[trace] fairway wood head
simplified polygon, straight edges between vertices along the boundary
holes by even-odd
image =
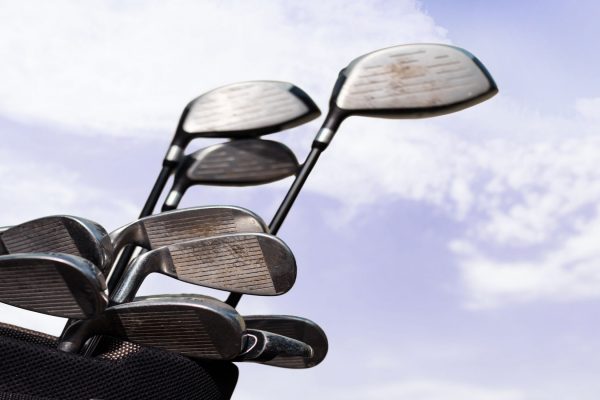
[[[314,119],[320,115],[320,111],[316,105],[305,92],[291,83],[275,81],[246,81],[223,86],[206,93],[191,101],[185,109],[180,120],[175,136],[165,159],[165,163],[177,162],[180,158],[189,141],[197,137],[246,138],[259,136],[273,133],[297,126]]]
[[[64,334],[59,345],[60,350],[71,352],[78,352],[87,338],[97,334],[110,336],[145,346],[154,347],[196,358],[219,360],[229,360],[240,354],[243,344],[244,321],[233,308],[213,298],[197,295],[164,296],[158,299],[140,297],[133,302],[118,305],[107,308],[104,314],[92,320],[80,321],[70,326]]]
[[[308,356],[284,357],[275,357],[262,363],[269,365],[286,368],[309,368],[318,365],[326,356],[328,349],[328,341],[325,332],[314,322],[304,318],[292,316],[280,315],[258,315],[254,316],[243,316],[248,329],[256,329],[270,332],[288,337],[305,343],[311,347],[313,351],[312,355]]]
[[[82,257],[90,261],[104,272],[109,268],[112,257],[113,249],[111,243],[102,240],[107,234],[105,229],[97,223],[83,218],[64,215],[57,215],[40,218],[11,227],[0,233],[0,252],[6,254],[40,252],[53,252],[70,254]]]
[[[332,93],[329,113],[315,141],[317,147],[326,147],[344,119],[353,115],[384,118],[426,118],[456,112],[484,101],[495,95],[498,91],[496,84],[483,64],[472,54],[461,48],[440,44],[411,44],[391,47],[375,51],[357,58],[341,71]]]
[[[332,96],[332,102],[339,108],[352,114],[393,118],[415,118],[436,116],[460,110],[488,99],[497,93],[497,87],[491,76],[480,61],[467,51],[457,47],[439,44],[412,44],[386,48],[361,56],[350,63],[341,73]]]
[[[296,265],[294,257],[288,246],[275,236],[257,233],[237,233],[178,243],[156,249],[137,257],[130,266],[117,290],[111,298],[116,303],[126,302],[135,296],[137,290],[146,276],[153,272],[158,272],[186,282],[206,287],[238,293],[271,296],[283,294],[293,287],[296,277]]]
[[[0,302],[29,310],[60,317],[84,319],[95,316],[103,312],[107,304],[106,285],[103,275],[91,262],[81,257],[60,253],[21,253],[0,256]]]
[[[175,208],[188,187],[197,184],[223,186],[244,186],[266,184],[294,175],[299,167],[297,159],[291,150],[282,143],[268,140],[256,139],[248,139],[244,140],[236,140],[211,146],[197,151],[185,157],[175,175],[173,186],[163,205],[163,211]]]
[[[244,208],[231,206],[205,206],[176,210],[147,216],[114,231],[104,240],[111,243],[117,253],[124,245],[133,244],[148,249],[153,249],[179,242],[237,232],[260,233],[267,231],[267,226],[259,216]]]

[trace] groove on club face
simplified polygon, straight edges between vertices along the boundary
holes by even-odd
[[[291,338],[306,343],[313,349],[313,353],[312,357],[277,357],[271,360],[262,362],[266,364],[279,367],[296,369],[303,368],[310,368],[319,364],[326,356],[328,349],[328,342],[325,332],[315,323],[307,319],[293,316],[279,315],[258,315],[254,316],[243,316],[247,329],[256,329],[270,332]]]
[[[106,285],[101,272],[87,260],[80,257],[57,253],[24,253],[20,254],[0,256],[0,301],[4,303],[29,310],[60,317],[84,319],[100,314],[107,305],[108,299],[104,292]]]
[[[296,269],[294,257],[288,247],[280,240],[271,235],[247,234],[235,234],[206,239],[202,241],[202,245],[198,246],[190,242],[169,246],[174,270],[177,278],[184,281],[222,290],[259,295],[279,295],[288,291],[295,281]]]
[[[438,44],[413,44],[392,47],[376,51],[355,59],[339,74],[344,80],[339,87],[339,93],[334,93],[335,104],[341,109],[346,110],[355,115],[369,115],[392,118],[427,117],[454,112],[480,102],[494,95],[497,91],[496,85],[484,66],[470,53],[457,47]]]
[[[242,348],[242,334],[245,328],[244,321],[234,309],[215,299],[198,295],[179,295],[156,299],[140,297],[133,302],[119,305],[108,308],[102,316],[93,320],[81,321],[68,328],[58,348],[64,351],[75,352],[79,350],[84,341],[92,335],[101,334],[114,337],[145,346],[154,347],[196,358],[220,360],[229,360],[238,355]]]
[[[130,301],[147,275],[155,271],[189,283],[221,290],[257,295],[279,295],[285,293],[293,286],[296,276],[296,266],[294,257],[290,249],[279,239],[271,235],[239,233],[220,236],[173,244],[150,251],[137,257],[131,264],[116,290],[111,295],[111,301],[118,304]]]
[[[266,224],[258,215],[244,208],[231,206],[207,206],[176,210],[148,216],[115,231],[109,235],[114,245],[115,251],[119,251],[125,244],[135,244],[148,249],[153,249],[179,242],[208,237],[240,232],[261,233],[267,230]]]
[[[293,175],[298,171],[299,165],[294,153],[284,144],[273,141],[258,139],[240,139],[211,146],[197,151],[185,157],[176,171],[173,185],[162,207],[163,211],[175,209],[188,188],[193,185],[238,186],[260,185],[280,180]]]
[[[242,138],[272,133],[299,125],[317,117],[320,113],[317,107],[307,94],[291,83],[274,81],[249,81],[227,85],[213,90],[195,99],[189,104],[182,125],[183,132],[209,137],[223,137]]]
[[[298,162],[292,151],[286,146],[278,142],[258,139],[250,139],[246,140],[237,140],[208,147],[192,154],[194,160],[186,172],[189,180],[198,184],[233,186],[256,185],[280,180],[295,174],[298,168]]]
[[[107,234],[103,227],[92,221],[83,218],[61,215],[45,217],[26,222],[10,228],[0,234],[0,240],[8,254],[18,253],[51,252],[70,254],[86,258],[105,272],[110,263],[113,250],[111,244],[101,240]]]

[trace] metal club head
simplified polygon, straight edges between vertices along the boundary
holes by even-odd
[[[219,360],[233,359],[242,351],[243,341],[244,321],[233,308],[213,298],[197,295],[164,296],[158,299],[140,297],[136,301],[110,307],[98,318],[78,322],[70,326],[62,336],[58,349],[69,352],[78,352],[86,340],[94,335],[107,335],[145,346],[154,347],[196,358]]]
[[[90,261],[102,271],[107,272],[112,259],[113,249],[111,243],[102,240],[107,234],[106,230],[97,223],[83,218],[64,215],[57,215],[40,218],[11,227],[0,233],[0,254],[43,252],[53,252],[70,254],[82,257]]]
[[[384,118],[423,118],[437,116],[458,111],[487,100],[498,92],[495,82],[485,67],[474,55],[463,49],[454,46],[439,44],[411,44],[391,47],[372,52],[355,59],[340,72],[331,97],[329,115],[316,141],[327,145],[344,118],[353,115]]]
[[[280,366],[277,362],[273,363],[274,360],[283,360],[288,359],[292,360],[301,359],[309,359],[313,357],[314,352],[310,345],[298,340],[282,335],[276,334],[271,332],[254,329],[247,329],[245,332],[245,342],[243,352],[233,361],[247,361],[254,362],[276,366]]]
[[[272,81],[249,81],[231,84],[217,88],[198,97],[189,103],[182,114],[177,130],[165,159],[165,164],[176,162],[183,156],[183,151],[189,142],[197,137],[242,138],[256,137],[277,132],[300,125],[316,118],[320,115],[320,111],[314,102],[302,89],[288,82]]]
[[[0,256],[0,302],[29,310],[60,317],[84,319],[96,316],[103,312],[107,304],[106,285],[103,275],[90,261],[77,256],[60,253],[22,253]]]
[[[176,243],[195,239],[240,232],[255,233],[262,233],[267,231],[266,224],[258,215],[244,208],[232,206],[205,206],[176,210],[147,216],[122,227],[112,232],[105,238],[114,248],[115,254],[126,245],[131,244],[139,246],[149,250]]]
[[[272,235],[257,233],[237,233],[177,243],[159,248],[138,256],[130,265],[116,291],[110,296],[113,303],[123,303],[131,300],[144,279],[148,274],[155,272],[161,273],[189,283],[211,288],[238,293],[272,296],[285,293],[293,286],[296,276],[296,264],[292,252],[284,242]]]
[[[315,323],[308,319],[294,316],[280,315],[255,315],[253,316],[244,316],[247,328],[271,332],[280,335],[305,343],[311,347],[313,351],[312,354],[301,356],[277,356],[262,362],[262,363],[278,367],[298,369],[309,368],[316,366],[325,358],[328,350],[328,341],[325,332]]]
[[[299,163],[293,152],[284,144],[274,141],[258,139],[233,140],[232,141],[211,146],[197,151],[185,157],[181,163],[175,175],[173,186],[166,199],[162,209],[164,211],[176,208],[188,187],[198,184],[222,186],[244,186],[265,184],[279,180],[293,175],[298,171]]]

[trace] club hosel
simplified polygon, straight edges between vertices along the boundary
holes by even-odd
[[[325,150],[333,138],[343,120],[344,120],[346,116],[339,108],[334,105],[332,105],[329,111],[323,124],[317,134],[313,142],[312,147],[321,151]]]
[[[182,159],[184,155],[184,149],[180,146],[176,144],[172,144],[169,148],[163,160],[163,166],[173,168],[177,166]]]
[[[162,212],[169,211],[176,209],[180,202],[183,195],[183,192],[178,190],[172,189],[174,190],[171,190],[166,198],[164,203],[161,209]]]
[[[159,249],[141,255],[133,260],[127,269],[117,288],[111,296],[109,306],[120,304],[132,301],[143,281],[147,275],[158,270],[164,264],[163,252],[168,252],[168,249]]]
[[[87,336],[87,326],[91,322],[87,321],[76,321],[68,326],[64,331],[60,338],[58,346],[58,350],[65,352],[72,353],[78,353],[81,349]]]

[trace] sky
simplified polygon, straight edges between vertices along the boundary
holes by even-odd
[[[278,235],[294,250],[299,268],[295,287],[281,298],[244,297],[239,309],[242,314],[291,314],[309,318],[325,328],[331,348],[323,364],[301,372],[241,363],[236,399],[305,398],[447,400],[596,400],[599,386],[600,325],[595,320],[600,304],[600,250],[595,243],[600,234],[600,137],[600,61],[595,40],[600,34],[600,4],[590,1],[345,1],[170,1],[136,1],[48,2],[0,2],[0,168],[2,225],[11,225],[46,215],[64,213],[99,221],[109,231],[135,219],[154,180],[183,107],[194,97],[224,84],[253,79],[287,80],[306,90],[324,112],[338,71],[362,54],[387,46],[420,42],[453,44],[471,51],[488,67],[501,92],[491,100],[459,113],[423,120],[348,119],[320,160]],[[255,188],[190,188],[180,206],[232,204],[250,208],[269,221],[291,182],[287,180]],[[1,305],[0,320],[56,334],[64,321]],[[268,138],[289,144],[302,161],[323,118]],[[222,294],[154,276],[145,281],[140,293],[199,292],[225,298]],[[199,140],[191,144],[189,152],[215,142]]]

